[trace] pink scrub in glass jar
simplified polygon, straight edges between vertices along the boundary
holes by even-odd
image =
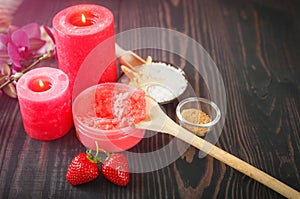
[[[85,147],[96,150],[96,141],[100,149],[106,150],[104,151],[113,152],[123,151],[133,147],[140,142],[144,135],[145,130],[137,129],[131,126],[135,123],[137,123],[145,118],[145,94],[143,90],[132,87],[125,84],[115,83],[103,83],[88,88],[80,93],[75,99],[73,103],[73,117],[76,130],[77,136],[80,141]]]

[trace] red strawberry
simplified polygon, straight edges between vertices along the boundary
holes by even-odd
[[[82,153],[75,156],[72,161],[68,168],[66,176],[66,178],[69,183],[73,185],[77,185],[89,182],[97,178],[99,174],[98,164],[98,160],[92,156],[93,155],[89,152],[85,153]]]
[[[130,179],[130,176],[128,162],[127,157],[122,154],[113,154],[109,156],[108,156],[106,160],[103,162],[101,167],[102,171],[104,177],[113,183],[120,186],[125,186],[129,183]]]

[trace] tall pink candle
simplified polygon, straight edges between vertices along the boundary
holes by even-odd
[[[43,140],[53,140],[62,137],[69,131],[72,126],[71,96],[69,80],[68,76],[62,71],[58,69],[47,67],[40,67],[32,70],[23,75],[19,80],[17,84],[17,92],[24,126],[26,133],[34,139]]]
[[[110,39],[114,36],[114,21],[112,12],[104,7],[97,5],[83,4],[66,8],[58,13],[53,20],[53,25],[57,51],[59,67],[62,70],[69,76],[72,88],[73,88],[76,76],[81,65],[88,54],[99,44],[109,38],[110,38],[109,43],[104,46],[102,53],[104,53],[109,60],[113,60],[113,62],[109,64],[105,63],[97,63],[102,67],[106,68],[99,82],[117,82],[117,72],[115,58],[116,60],[115,51],[115,44],[114,39]],[[91,73],[96,72],[91,69]]]

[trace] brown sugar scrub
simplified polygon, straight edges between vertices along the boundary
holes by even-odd
[[[221,113],[220,110],[216,104],[208,99],[204,98],[196,97],[191,97],[183,100],[177,105],[176,110],[176,114],[181,126],[199,136],[203,136],[209,131],[210,131],[213,126],[217,124],[221,117]]]
[[[210,117],[204,112],[198,109],[191,108],[189,109],[183,109],[181,112],[181,116],[187,121],[193,124],[206,124],[211,122],[212,121]],[[201,136],[205,134],[209,129],[208,127],[200,127],[187,124],[185,124],[181,125],[197,135]]]

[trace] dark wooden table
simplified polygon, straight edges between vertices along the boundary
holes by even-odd
[[[93,3],[103,5],[114,13],[116,33],[139,27],[161,27],[178,31],[187,35],[203,46],[216,64],[223,78],[226,93],[227,111],[224,127],[216,145],[221,148],[266,172],[295,189],[300,190],[300,66],[300,43],[299,2],[295,0],[282,1],[278,0],[247,0],[243,1],[233,0],[162,0],[145,1],[139,0],[111,1],[89,0],[70,0],[66,1],[56,0],[45,1],[35,0],[24,0],[17,10],[13,19],[13,24],[22,25],[33,22],[50,26],[52,19],[57,12],[66,7],[80,3]],[[279,194],[272,190],[209,156],[197,158],[198,151],[191,146],[179,159],[160,169],[144,173],[133,173],[130,184],[126,187],[119,187],[110,183],[101,177],[90,183],[75,188],[64,180],[67,167],[74,155],[85,150],[76,137],[74,128],[64,137],[55,141],[43,142],[32,139],[26,135],[23,126],[18,101],[3,94],[0,98],[0,198],[273,198],[283,198]],[[149,139],[145,139],[135,147],[132,151],[149,150],[166,145],[173,137],[158,134]],[[208,96],[199,79],[186,62],[180,61],[180,65],[185,71],[198,96]],[[179,58],[156,52],[151,55],[156,59],[164,59],[171,62],[178,62]],[[168,114],[175,119],[175,108],[178,103],[174,102],[164,106]],[[40,64],[40,66],[51,65],[55,67],[57,63],[53,60]],[[169,155],[166,151],[153,164],[159,164],[162,159]],[[142,50],[136,52],[145,57],[150,53]],[[184,43],[178,48],[188,48]],[[138,160],[129,164],[140,164]]]

